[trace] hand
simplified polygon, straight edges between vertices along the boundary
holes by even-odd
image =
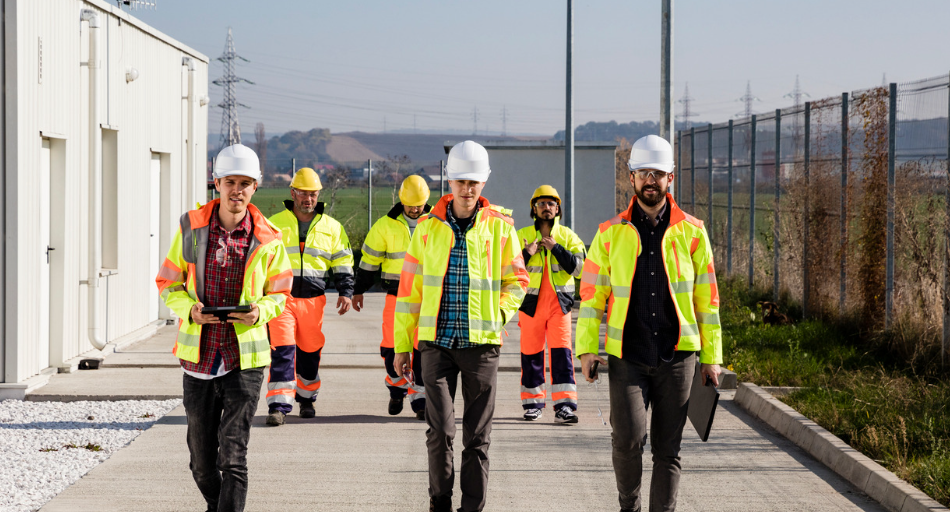
[[[707,378],[712,382],[714,386],[719,387],[719,380],[718,378],[721,373],[720,365],[716,364],[701,364],[701,373],[704,377],[703,381],[704,385],[706,381],[705,378]]]
[[[338,299],[336,307],[338,308],[338,314],[343,315],[351,309],[352,305],[352,299],[345,297],[341,295]]]
[[[256,303],[250,303],[251,311],[244,313],[239,313],[235,312],[229,313],[227,323],[240,323],[248,326],[252,326],[256,324],[260,316],[260,312]]]
[[[197,302],[192,308],[190,313],[191,321],[199,325],[210,324],[219,324],[223,322],[216,316],[212,314],[204,314],[200,312],[204,306],[202,302]]]
[[[547,237],[543,237],[541,241],[541,245],[547,249],[549,251],[551,251],[556,244],[556,242],[553,237],[549,236],[545,236]]]
[[[409,373],[410,354],[408,351],[403,353],[395,353],[393,363],[394,369],[397,375],[397,376],[401,377]]]
[[[592,383],[596,380],[590,377],[590,372],[594,361],[598,361],[602,365],[606,365],[608,361],[593,353],[587,353],[579,356],[582,364],[582,373],[588,383]]]
[[[528,253],[528,254],[532,256],[537,253],[538,247],[538,243],[539,242],[535,241],[529,244],[528,245],[527,240],[524,240],[525,245],[525,249]]]
[[[353,296],[352,301],[352,306],[355,311],[359,312],[362,310],[364,297],[363,298],[363,294],[358,294]]]

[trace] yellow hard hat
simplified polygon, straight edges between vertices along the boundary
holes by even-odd
[[[290,185],[291,188],[307,191],[318,191],[323,189],[322,185],[318,175],[312,168],[303,167],[299,169],[296,173]]]
[[[532,211],[533,211],[536,200],[541,197],[552,197],[556,199],[560,206],[561,199],[557,191],[553,186],[547,185],[540,185],[534,192],[531,199],[530,203],[530,207]]]
[[[430,195],[430,189],[424,178],[418,175],[409,175],[402,183],[399,190],[399,197],[400,201],[403,205],[412,207],[417,206],[421,206],[427,203]]]

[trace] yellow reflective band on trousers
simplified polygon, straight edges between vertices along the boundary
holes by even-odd
[[[721,330],[719,319],[719,298],[713,261],[712,248],[702,222],[682,212],[669,195],[670,224],[662,238],[661,254],[679,324],[678,351],[700,351],[700,362],[707,364],[718,364],[722,363]],[[623,330],[631,299],[631,290],[637,259],[642,250],[639,233],[630,220],[635,206],[633,200],[628,210],[601,225],[591,245],[583,270],[580,293],[582,301],[576,329],[576,355],[598,352],[599,331],[604,311],[609,311],[604,349],[609,354],[622,358]]]
[[[506,321],[514,318],[525,295],[528,279],[521,252],[522,248],[509,216],[500,208],[489,204],[484,198],[479,198],[481,205],[471,227],[465,234],[469,273],[468,308],[469,312],[469,341],[476,344],[501,344],[501,332]],[[418,224],[409,244],[401,275],[395,317],[395,349],[397,353],[412,351],[414,334],[417,330],[419,341],[430,341],[435,339],[444,280],[455,238],[454,232],[445,220],[446,206],[453,196],[447,195],[434,207],[426,219]]]
[[[244,270],[243,282],[238,305],[257,304],[259,313],[258,322],[252,326],[237,323],[233,324],[238,343],[240,369],[263,367],[270,363],[270,347],[265,324],[282,313],[292,282],[290,265],[279,236],[279,232],[260,212],[255,206],[249,205],[248,212],[252,217],[254,229]],[[192,308],[204,294],[204,281],[208,234],[211,216],[220,200],[214,200],[201,208],[186,213],[181,217],[179,229],[173,238],[163,266],[156,279],[162,298],[167,306],[180,318],[178,336],[174,351],[175,355],[184,361],[198,362],[200,355],[201,326],[191,321],[190,314]]]

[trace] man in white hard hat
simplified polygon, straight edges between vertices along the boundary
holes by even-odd
[[[210,510],[243,511],[245,504],[248,481],[246,456],[251,422],[257,408],[265,367],[271,362],[266,323],[282,313],[292,282],[290,264],[280,239],[280,233],[251,202],[261,176],[257,155],[248,147],[238,144],[222,149],[216,158],[213,172],[215,187],[221,197],[181,216],[180,225],[156,280],[164,302],[180,319],[175,351],[183,370],[183,400],[187,421],[187,439],[193,476]],[[212,313],[204,308],[246,306],[242,312]]]
[[[409,245],[402,270],[396,308],[395,350],[394,367],[399,376],[406,375],[414,337],[417,332],[427,397],[426,408],[430,511],[451,512],[455,471],[453,446],[456,430],[452,382],[460,375],[464,407],[462,423],[464,431],[460,487],[462,512],[479,511],[485,507],[489,470],[488,453],[495,398],[502,330],[506,322],[514,318],[523,299],[529,281],[510,211],[491,204],[481,194],[490,173],[488,154],[484,147],[472,141],[465,141],[454,146],[449,153],[446,168],[452,193],[441,198],[425,220],[419,223]]]
[[[354,281],[352,248],[341,222],[324,213],[324,203],[317,200],[323,185],[314,169],[304,167],[297,171],[290,185],[292,199],[284,201],[285,209],[271,216],[269,220],[281,231],[283,243],[293,271],[293,286],[285,311],[268,325],[274,352],[274,361],[268,386],[267,401],[270,410],[266,422],[270,426],[282,426],[286,414],[290,412],[294,399],[298,404],[300,418],[315,418],[314,403],[321,387],[319,368],[325,337],[322,330],[326,298],[325,292],[327,275],[332,271],[338,295],[336,307],[340,316],[350,310]],[[289,378],[295,376],[296,383]]]
[[[364,240],[361,262],[357,270],[353,306],[357,312],[362,311],[364,294],[374,283],[376,274],[381,273],[381,285],[386,292],[380,349],[386,373],[385,382],[390,394],[388,409],[389,415],[399,415],[403,410],[405,398],[409,397],[410,407],[420,421],[425,419],[425,390],[421,370],[421,360],[417,347],[413,347],[412,360],[414,379],[411,383],[406,376],[398,376],[393,365],[395,355],[394,344],[395,310],[401,270],[411,237],[420,221],[431,208],[427,203],[430,195],[429,185],[422,176],[412,175],[404,178],[398,193],[399,201],[387,214],[374,223]]]
[[[600,325],[605,309],[610,302],[605,348],[609,362],[610,421],[612,428],[613,463],[622,511],[641,511],[642,452],[647,440],[647,412],[651,411],[649,435],[653,459],[649,509],[654,512],[675,510],[681,467],[679,451],[687,414],[687,403],[698,356],[702,376],[717,386],[722,358],[719,299],[710,241],[702,222],[682,211],[667,191],[673,180],[674,163],[671,145],[660,137],[649,135],[634,142],[629,160],[630,180],[636,193],[626,211],[600,225],[584,263],[581,286],[581,306],[576,331],[576,348],[585,377],[592,383],[591,369],[594,362],[609,363],[598,355]]]

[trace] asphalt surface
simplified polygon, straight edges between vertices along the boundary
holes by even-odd
[[[388,394],[378,350],[383,294],[367,294],[365,310],[340,316],[328,309],[324,327],[327,339],[321,370],[322,388],[316,404],[316,419],[299,419],[296,408],[281,428],[264,425],[267,410],[262,393],[250,440],[248,511],[385,511],[428,510],[427,466],[424,441],[425,423],[415,419],[407,406],[400,416],[387,415]],[[611,460],[607,374],[597,386],[579,382],[579,424],[555,425],[550,407],[539,422],[523,422],[519,394],[519,330],[511,322],[503,349],[490,456],[491,470],[487,511],[598,511],[619,509]],[[682,447],[682,477],[677,511],[881,511],[885,509],[801,449],[738,407],[731,391],[724,391],[709,441],[703,443],[688,424]],[[188,468],[184,412],[181,406],[44,506],[43,511],[205,510]],[[131,398],[148,399],[181,396],[181,372],[171,351],[175,327],[167,326],[154,337],[125,348],[107,358],[100,369],[53,376],[50,383],[27,397],[32,400],[119,399]],[[644,511],[649,499],[650,457],[645,454]],[[455,465],[460,468],[461,419]],[[460,503],[457,477],[455,507]]]

